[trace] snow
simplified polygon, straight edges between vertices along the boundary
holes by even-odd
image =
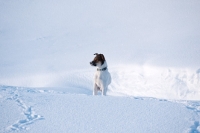
[[[77,1],[59,0],[55,1],[39,0],[28,1],[24,0],[15,1],[11,0],[8,1],[2,0],[0,2],[0,133],[41,133],[90,132],[103,133],[118,132],[155,133],[159,132],[166,133],[200,133],[200,64],[199,60],[200,42],[200,3],[198,0],[188,1],[177,0],[151,1],[132,0],[116,1],[107,0],[97,1],[90,0],[86,1]],[[107,96],[92,96],[92,90],[94,74],[96,70],[88,64],[94,58],[93,53],[103,53],[108,64],[108,69],[112,78],[112,82],[108,88]]]
[[[1,86],[1,93],[3,97],[1,99],[1,120],[1,132],[28,132],[32,133],[37,132],[99,132],[170,132],[199,132],[199,112],[200,106],[199,102],[181,101],[171,101],[151,98],[133,97],[103,96],[91,96],[91,94],[86,91],[83,93],[69,93],[66,91],[71,89],[65,89],[65,92],[52,90],[33,88],[24,88],[5,86]],[[5,110],[9,108],[11,110]]]

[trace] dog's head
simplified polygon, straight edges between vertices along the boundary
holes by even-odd
[[[96,54],[93,54],[97,56],[93,59],[94,60],[90,62],[90,65],[95,66],[100,66],[104,64],[105,60],[105,58],[103,54],[94,53]]]

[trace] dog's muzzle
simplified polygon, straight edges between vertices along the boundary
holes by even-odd
[[[90,65],[95,66],[96,66],[96,64],[93,60],[91,63],[90,61]]]

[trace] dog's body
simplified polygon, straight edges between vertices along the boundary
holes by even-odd
[[[97,95],[99,90],[100,91],[102,92],[102,95],[106,95],[107,90],[108,88],[108,86],[111,82],[111,77],[109,71],[108,73],[108,68],[107,63],[103,54],[95,54],[96,56],[92,62],[89,63],[93,66],[96,66],[97,68],[97,70],[95,74],[94,84],[93,91],[93,95]]]

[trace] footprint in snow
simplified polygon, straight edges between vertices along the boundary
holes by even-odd
[[[31,106],[28,107],[23,101],[23,100],[20,99],[20,95],[19,91],[21,90],[17,89],[13,89],[13,91],[10,91],[11,97],[7,99],[10,100],[14,100],[17,104],[23,111],[23,113],[25,117],[25,119],[19,120],[15,123],[7,128],[9,130],[7,131],[14,130],[28,130],[27,125],[34,123],[36,121],[45,119],[44,118],[44,117],[35,113],[33,110],[33,107]],[[33,92],[32,90],[31,92]]]
[[[200,133],[200,128],[199,121],[195,121],[191,127],[190,126],[190,130],[189,133]]]

